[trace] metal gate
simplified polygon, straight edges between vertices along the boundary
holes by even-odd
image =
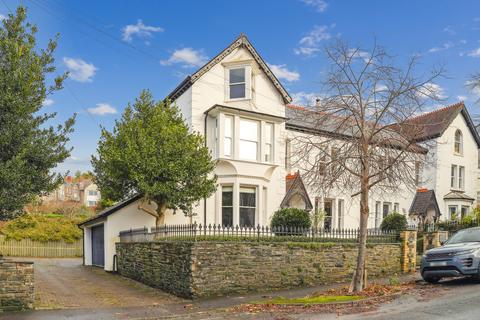
[[[91,228],[91,235],[92,257],[92,265],[104,267],[104,258],[105,254],[104,247],[104,226],[102,223],[101,225],[95,226]]]

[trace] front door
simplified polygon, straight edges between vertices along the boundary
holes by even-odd
[[[331,231],[332,225],[332,202],[330,201],[325,201],[324,204],[324,210],[325,214],[324,221],[324,230],[327,231]]]
[[[104,246],[104,226],[102,223],[101,225],[95,226],[91,228],[91,235],[92,257],[92,265],[104,267],[104,259],[105,255]]]

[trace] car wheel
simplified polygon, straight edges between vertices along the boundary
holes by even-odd
[[[441,279],[441,277],[423,277],[424,281],[426,281],[426,282],[434,284],[439,282]]]

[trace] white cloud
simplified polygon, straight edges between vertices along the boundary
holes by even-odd
[[[46,107],[51,105],[55,102],[53,101],[55,100],[47,98],[43,101],[42,106]]]
[[[300,78],[300,74],[297,72],[288,70],[285,64],[280,65],[276,65],[270,64],[268,65],[272,71],[278,79],[283,79],[290,82],[291,81],[298,81]]]
[[[158,32],[162,32],[165,30],[164,29],[160,27],[150,26],[145,25],[142,21],[143,20],[138,19],[137,24],[127,25],[122,29],[122,37],[123,41],[130,42],[131,42],[134,36],[137,36],[141,38],[146,38],[151,37],[153,33]]]
[[[203,50],[197,50],[190,48],[184,48],[182,49],[175,50],[168,60],[163,60],[159,62],[163,65],[170,65],[174,64],[179,63],[183,65],[183,67],[199,67],[203,65],[208,61],[208,57],[203,53]]]
[[[69,72],[69,77],[74,80],[81,82],[91,82],[97,70],[98,70],[93,64],[83,61],[85,60],[66,57],[64,56],[63,61]]]
[[[362,59],[366,62],[368,62],[369,61],[371,57],[369,53],[368,52],[356,49],[350,49],[348,53],[351,57],[355,59],[355,58]]]
[[[443,31],[451,35],[455,35],[456,33],[452,26],[448,26],[444,28]]]
[[[427,83],[419,90],[418,95],[421,97],[428,98],[443,99],[447,98],[444,88],[437,84],[429,82],[430,83]]]
[[[467,56],[471,57],[478,58],[480,57],[480,48],[478,48],[476,49],[471,51],[467,53]]]
[[[310,92],[305,92],[301,91],[301,92],[294,93],[290,96],[292,96],[292,104],[306,106],[314,106],[316,103],[316,99],[320,97],[320,95],[316,93]]]
[[[459,95],[458,97],[457,95],[457,100],[461,101],[465,101],[469,99],[468,98],[467,96]]]
[[[324,40],[328,40],[332,37],[329,31],[329,27],[325,25],[320,26],[316,26],[305,36],[299,41],[299,47],[294,49],[295,54],[300,55],[311,56],[320,50],[320,43]]]
[[[117,112],[117,110],[109,104],[107,103],[99,103],[95,106],[97,107],[89,108],[88,107],[87,111],[92,114],[99,115],[116,114]]]
[[[480,87],[478,86],[474,86],[473,89],[471,89],[471,91],[474,95],[479,97],[480,99]],[[465,85],[466,87],[471,88],[475,82],[471,80],[467,81],[466,80]]]
[[[327,9],[328,5],[328,4],[326,1],[322,0],[301,0],[303,3],[309,6],[313,7],[319,12],[323,12]]]
[[[443,44],[439,47],[434,47],[428,50],[429,53],[433,53],[442,51],[447,50],[455,46],[454,45],[452,42],[447,42]]]

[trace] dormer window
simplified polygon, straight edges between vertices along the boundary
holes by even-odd
[[[459,154],[463,154],[463,135],[461,131],[457,129],[455,133],[454,150],[455,153]]]
[[[250,99],[250,66],[233,66],[227,69],[228,83],[228,89],[227,96],[228,100],[233,100]]]

